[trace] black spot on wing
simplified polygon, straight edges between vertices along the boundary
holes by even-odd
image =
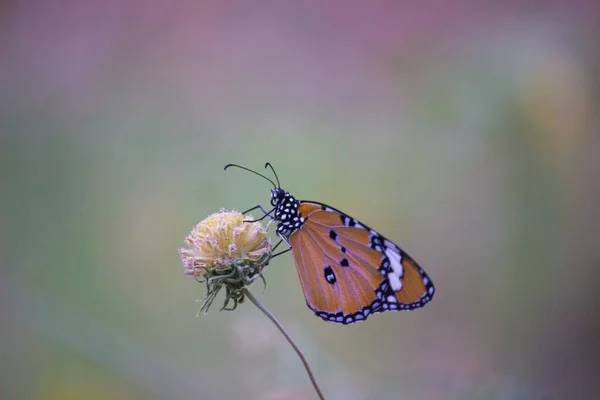
[[[335,284],[337,280],[333,270],[329,264],[326,264],[324,268],[324,276],[326,280],[329,284]]]
[[[347,227],[353,227],[356,225],[356,221],[352,218],[342,213],[340,213],[340,219],[343,225]]]

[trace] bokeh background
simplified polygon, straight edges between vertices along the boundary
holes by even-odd
[[[417,2],[256,2],[56,1],[4,1],[0,9],[0,176],[1,182],[0,247],[0,399],[308,399],[316,397],[295,354],[267,319],[248,302],[233,312],[212,312],[195,318],[205,286],[184,275],[177,251],[196,222],[223,207],[243,210],[269,201],[269,183],[241,170],[222,171],[226,163],[235,162],[260,170],[267,160],[275,165],[283,186],[300,198],[324,202],[349,213],[396,241],[429,272],[438,289],[433,302],[418,312],[382,314],[350,327],[322,322],[306,308],[291,256],[280,256],[266,271],[267,291],[258,283],[251,289],[284,324],[304,350],[328,399],[592,399],[600,392],[598,294],[600,215],[600,120],[600,3],[582,0],[480,2],[472,0]]]

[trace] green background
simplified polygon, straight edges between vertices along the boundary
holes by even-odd
[[[205,287],[185,275],[177,252],[193,225],[221,207],[244,210],[258,204],[268,205],[269,183],[243,171],[222,171],[230,161],[260,170],[267,160],[273,163],[284,187],[300,199],[317,200],[342,210],[394,240],[427,270],[438,290],[432,303],[417,312],[380,314],[350,327],[320,321],[306,307],[291,255],[278,257],[265,272],[269,290],[253,284],[252,291],[282,322],[304,350],[328,399],[592,399],[599,390],[598,349],[599,183],[599,29],[594,17],[600,8],[587,1],[553,1],[540,8],[521,1],[484,5],[474,1],[430,2],[426,4],[337,2],[184,3],[100,1],[55,3],[34,1],[5,3],[1,8],[0,39],[0,241],[0,397],[4,399],[304,399],[315,398],[300,362],[270,322],[248,302],[233,312],[218,312],[217,302],[208,315],[195,318]]]

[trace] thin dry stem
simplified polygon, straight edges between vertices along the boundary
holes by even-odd
[[[244,287],[243,290],[244,294],[249,298],[254,305],[258,308],[270,319],[283,335],[296,352],[304,366],[315,390],[320,400],[324,400],[325,399],[318,385],[310,367],[306,359],[303,354],[299,348],[278,320],[254,297],[248,289]]]

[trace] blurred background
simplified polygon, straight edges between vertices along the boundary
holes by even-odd
[[[229,3],[220,2],[62,1],[5,1],[0,9],[0,255],[0,399],[316,399],[300,361],[272,324],[248,302],[233,312],[218,312],[221,296],[207,315],[196,316],[205,286],[184,275],[178,252],[193,225],[222,207],[242,210],[268,202],[270,185],[266,181],[240,170],[223,171],[224,164],[235,162],[261,171],[266,160],[274,164],[284,187],[302,199],[317,200],[343,210],[397,242],[427,270],[438,288],[433,302],[419,312],[378,314],[365,323],[343,326],[321,321],[306,307],[291,256],[281,256],[266,269],[267,292],[259,282],[250,289],[280,319],[305,352],[328,399],[593,399],[600,390],[600,323],[598,315],[600,122],[600,4],[589,0],[549,1],[542,6],[527,1],[485,2],[466,0],[419,3],[338,1]]]

